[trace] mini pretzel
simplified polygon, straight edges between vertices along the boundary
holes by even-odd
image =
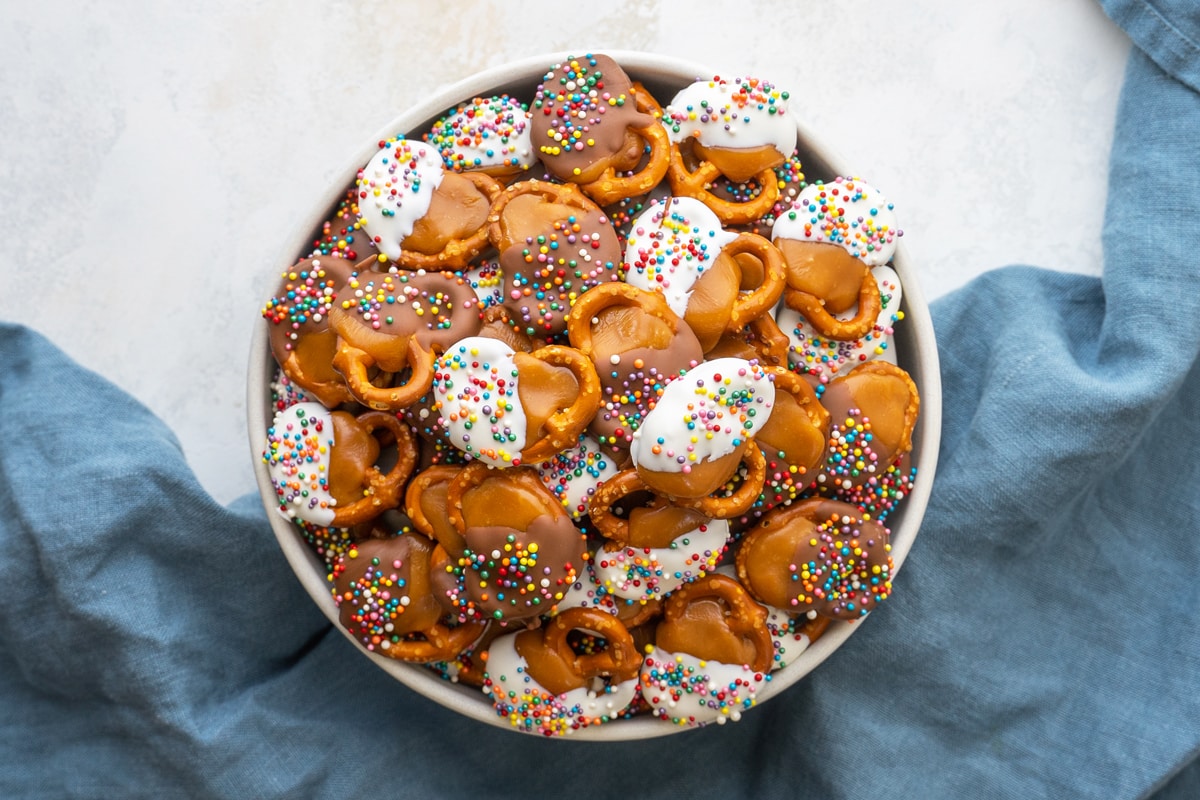
[[[575,185],[528,179],[511,185],[497,197],[489,212],[487,233],[489,240],[498,252],[498,259],[504,278],[501,302],[508,309],[511,325],[530,336],[546,338],[563,332],[571,305],[592,287],[617,280],[622,248],[614,229],[604,212]]]
[[[393,414],[371,411],[360,414],[356,417],[338,416],[345,412],[334,412],[335,431],[339,420],[344,420],[372,436],[379,430],[386,431],[394,439],[398,455],[396,463],[386,474],[373,464],[360,474],[359,484],[362,488],[362,497],[348,504],[339,504],[334,511],[333,525],[343,527],[361,523],[374,517],[385,510],[398,507],[403,496],[405,485],[415,466],[417,454],[416,444],[409,428]],[[335,478],[336,464],[331,464],[330,477],[331,483]],[[335,439],[335,454],[338,446]]]
[[[560,694],[571,689],[586,685],[595,677],[610,677],[619,682],[634,678],[642,661],[628,630],[615,616],[594,608],[575,607],[563,611],[552,617],[540,631],[534,630],[518,634],[518,650],[523,652],[530,666],[530,675],[544,685]],[[568,634],[575,630],[584,630],[597,634],[606,640],[607,645],[597,652],[583,655],[575,653],[567,639]],[[573,685],[557,685],[547,673],[551,670],[560,671],[564,669],[571,674]],[[533,647],[523,646],[526,639]],[[545,672],[539,667],[550,667]]]
[[[781,367],[766,367],[766,371],[773,376],[776,388],[776,402],[770,418],[754,439],[767,460],[767,473],[761,496],[754,506],[754,515],[759,516],[774,506],[794,500],[808,487],[817,480],[826,452],[830,428],[830,414],[820,403],[811,385],[800,375]]]
[[[743,224],[768,214],[776,202],[779,191],[774,169],[783,164],[795,149],[798,131],[787,111],[787,95],[768,82],[753,78],[738,79],[732,82],[716,78],[710,81],[697,81],[679,92],[664,112],[664,123],[672,143],[672,153],[667,175],[676,194],[692,197],[704,203],[726,224]],[[711,187],[722,175],[738,183],[754,178],[760,187],[758,194],[742,202],[727,199],[712,191]]]
[[[447,623],[445,609],[437,598],[431,584],[431,555],[434,543],[420,534],[406,533],[386,539],[370,539],[357,543],[335,564],[331,578],[334,582],[334,600],[340,610],[340,622],[363,647],[392,659],[420,663],[451,659],[470,646],[483,632],[483,623],[476,622],[454,625]]]
[[[789,287],[783,292],[785,304],[803,315],[817,332],[832,339],[843,341],[856,340],[867,334],[874,325],[882,307],[879,287],[871,271],[864,271],[857,299],[858,311],[851,319],[841,319],[829,311],[823,299],[815,295]]]
[[[793,613],[800,613],[812,610],[821,615],[840,619],[853,620],[862,617],[890,595],[892,563],[887,529],[877,521],[864,519],[857,507],[838,501],[812,498],[770,511],[742,541],[736,557],[737,572],[742,585],[760,601]]]
[[[822,477],[826,484],[846,488],[861,485],[873,477],[881,477],[894,462],[912,449],[912,436],[919,414],[920,400],[917,388],[909,374],[896,365],[877,360],[863,363],[827,384],[821,398],[822,405],[828,409],[834,424],[830,436],[830,447]]]
[[[365,405],[378,410],[400,411],[415,402],[431,388],[435,356],[456,340],[477,334],[480,323],[474,291],[460,278],[449,272],[411,273],[384,273],[363,269],[365,262],[347,280],[340,292],[340,300],[329,309],[330,324],[339,337],[332,364],[344,377],[352,395]],[[369,379],[372,367],[394,375],[410,369],[408,379],[399,386],[378,386]]]
[[[633,221],[624,250],[625,281],[639,288],[664,293],[671,309],[689,324],[707,353],[725,333],[738,330],[773,308],[785,288],[783,257],[770,242],[756,234],[727,231],[713,212],[700,202],[689,197],[672,197],[661,203],[652,203]],[[761,264],[762,283],[748,291],[744,291],[743,255]]]
[[[847,341],[861,338],[871,330],[880,312],[881,302],[877,283],[869,269],[886,264],[894,252],[900,235],[891,206],[881,194],[860,179],[840,177],[829,183],[817,182],[803,189],[787,211],[778,215],[772,228],[772,238],[786,258],[788,291],[784,294],[786,304],[804,315],[818,332],[827,337]],[[834,316],[850,309],[857,300],[859,312],[850,320],[841,320]]]
[[[756,359],[765,366],[785,366],[788,362],[788,356],[791,346],[791,339],[782,331],[771,313],[764,313],[750,321],[744,328],[724,334],[715,346],[705,354],[707,358],[735,357],[747,360]]]
[[[572,608],[554,617],[544,628],[529,630],[496,639],[488,648],[484,692],[490,696],[499,714],[521,729],[546,735],[565,734],[577,729],[603,723],[624,715],[637,696],[637,674],[642,661],[631,635],[616,617],[598,609]],[[577,654],[566,637],[573,631],[603,637],[607,645],[596,653]],[[603,688],[592,688],[600,678],[606,679]]]
[[[573,348],[552,344],[530,353],[515,352],[500,340],[483,337],[473,337],[457,342],[436,364],[433,391],[443,426],[451,443],[473,457],[497,466],[539,462],[574,444],[589,422],[599,404],[599,384],[592,362]]]
[[[394,137],[380,143],[380,149],[358,173],[357,196],[361,225],[384,258],[411,269],[461,269],[486,246],[486,235],[483,231],[489,207],[501,188],[493,178],[482,173],[461,174],[447,171],[436,148],[430,144]]]
[[[742,462],[744,470],[736,489],[730,494],[715,493],[697,498],[673,497],[674,502],[682,506],[694,509],[714,519],[731,519],[744,513],[751,508],[761,495],[766,478],[766,463],[762,450],[752,444],[743,451]]]
[[[659,183],[667,169],[669,142],[660,122],[661,108],[645,88],[631,82],[623,70],[608,55],[589,55],[554,65],[545,75],[531,106],[532,140],[548,172],[560,181],[578,184],[599,203],[607,205],[626,197],[645,193]],[[639,168],[647,148],[650,155]]]
[[[333,369],[331,363],[337,339],[329,324],[329,310],[336,300],[338,291],[355,267],[352,263],[338,256],[320,256],[307,259],[284,272],[277,294],[267,301],[261,312],[270,325],[269,336],[272,353],[283,371],[295,384],[328,407],[333,408],[354,399],[340,374]]]
[[[393,415],[380,412],[366,412],[356,417],[344,411],[330,411],[317,402],[298,403],[277,413],[268,432],[268,445],[264,456],[283,514],[314,524],[331,527],[347,527],[366,522],[399,505],[404,485],[413,469],[417,454],[414,439],[407,426]],[[384,444],[394,441],[397,451],[395,465],[385,474],[375,464],[380,452],[381,438],[376,431],[382,431]]]
[[[656,646],[668,652],[683,653],[728,664],[745,664],[758,673],[769,670],[773,654],[773,644],[766,623],[768,612],[734,579],[722,574],[714,574],[683,586],[670,596],[664,604],[664,616],[656,631]],[[716,602],[720,609],[719,615],[700,611],[700,605]]]

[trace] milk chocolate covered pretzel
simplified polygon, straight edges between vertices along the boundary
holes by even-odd
[[[454,172],[446,170],[438,150],[429,143],[394,137],[380,143],[380,149],[359,172],[357,182],[359,212],[362,226],[379,252],[400,266],[411,269],[456,269],[464,267],[487,246],[486,227],[488,211],[502,186],[484,172]]]
[[[365,261],[347,279],[338,292],[338,299],[329,309],[330,325],[339,337],[332,361],[334,368],[342,374],[353,396],[366,406],[381,410],[400,411],[416,401],[429,390],[433,377],[433,365],[437,355],[454,342],[476,334],[481,326],[475,292],[459,277],[449,272],[409,272],[387,273],[364,269]],[[371,380],[371,368],[398,375],[407,369],[411,372],[397,385],[378,385]]]
[[[397,660],[424,663],[454,658],[482,635],[484,623],[477,621],[457,622],[449,615],[445,598],[439,598],[431,579],[433,542],[421,534],[405,533],[390,538],[370,539],[359,542],[335,565],[331,576],[334,582],[333,597],[339,609],[340,622],[366,649]]]
[[[701,347],[692,330],[672,311],[661,293],[643,290],[625,283],[612,283],[596,287],[577,300],[568,319],[568,333],[572,344],[593,361],[599,379],[602,393],[601,406],[590,427],[601,443],[619,451],[626,449],[644,417],[655,404],[666,385],[682,371],[694,367],[704,359]]]
[[[581,185],[583,191],[603,206],[650,191],[665,175],[669,157],[669,140],[659,120],[663,110],[645,88],[633,82],[609,56],[591,54],[552,66],[537,89],[531,109],[532,141],[547,171],[560,181]]]
[[[583,566],[587,542],[557,499],[547,490],[533,467],[494,469],[479,461],[466,466],[448,485],[446,499],[450,520],[466,545],[462,553],[453,554],[455,572],[462,577],[462,595],[454,599],[463,616],[491,619],[506,624],[550,613],[576,579],[577,571]]]
[[[618,280],[621,249],[616,233],[603,211],[574,185],[528,180],[513,184],[501,193],[491,208],[487,233],[489,240],[498,252],[498,260],[503,276],[501,303],[508,311],[510,325],[531,337],[550,337],[564,332],[571,305],[591,287]]]
[[[331,409],[354,399],[341,374],[333,368],[332,361],[337,345],[337,334],[330,328],[329,311],[337,301],[337,296],[354,269],[354,264],[340,257],[329,255],[309,258],[284,272],[276,295],[268,300],[262,310],[262,315],[270,324],[270,345],[276,361],[292,382]]]
[[[890,595],[893,566],[887,529],[877,521],[864,519],[857,507],[837,501],[813,498],[773,510],[743,538],[737,552],[736,567],[740,581],[756,599],[795,614],[812,610],[821,615],[838,619],[853,620],[864,616]]]

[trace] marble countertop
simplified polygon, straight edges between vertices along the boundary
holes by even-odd
[[[1091,0],[1022,0],[988,4],[919,0],[902,4],[668,0],[617,0],[564,13],[560,3],[473,0],[438,5],[409,2],[302,2],[226,0],[188,4],[62,2],[13,5],[0,28],[0,133],[4,142],[0,196],[7,246],[0,260],[0,319],[28,324],[144,402],[171,426],[200,481],[222,503],[254,489],[245,419],[245,372],[251,333],[279,270],[279,246],[347,159],[389,120],[432,90],[506,61],[553,51],[643,50],[700,62],[723,76],[761,76],[792,90],[792,108],[894,202],[926,296],[932,300],[991,268],[1015,262],[1099,275],[1108,151],[1129,41]]]

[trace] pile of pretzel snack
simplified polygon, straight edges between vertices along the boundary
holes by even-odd
[[[597,53],[553,63],[526,96],[471,97],[423,131],[385,139],[262,309],[278,371],[272,386],[274,418],[263,451],[279,507],[323,561],[342,625],[363,648],[386,658],[427,665],[449,680],[474,686],[516,729],[549,737],[645,714],[682,727],[737,720],[769,680],[833,625],[854,624],[890,595],[893,568],[887,522],[916,478],[909,457],[919,406],[917,387],[897,362],[892,328],[902,319],[900,281],[889,263],[900,235],[891,206],[877,190],[855,176],[806,181],[797,150],[798,129],[785,92],[762,79],[702,79],[658,99],[610,58]]]

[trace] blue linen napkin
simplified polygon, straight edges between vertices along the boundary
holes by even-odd
[[[1200,228],[1200,20],[1187,2],[1111,0],[1104,8],[1134,39],[1112,153],[1102,279],[1016,266],[990,273],[933,306],[943,368],[945,422],[939,472],[925,523],[891,598],[855,637],[810,677],[737,723],[640,743],[604,744],[548,742],[479,725],[414,694],[361,657],[310,603],[278,550],[255,494],[222,508],[197,485],[171,432],[145,408],[29,330],[0,323],[0,733],[0,797],[202,797],[493,796],[1085,797],[1200,796],[1200,375],[1200,261],[1193,246]]]

